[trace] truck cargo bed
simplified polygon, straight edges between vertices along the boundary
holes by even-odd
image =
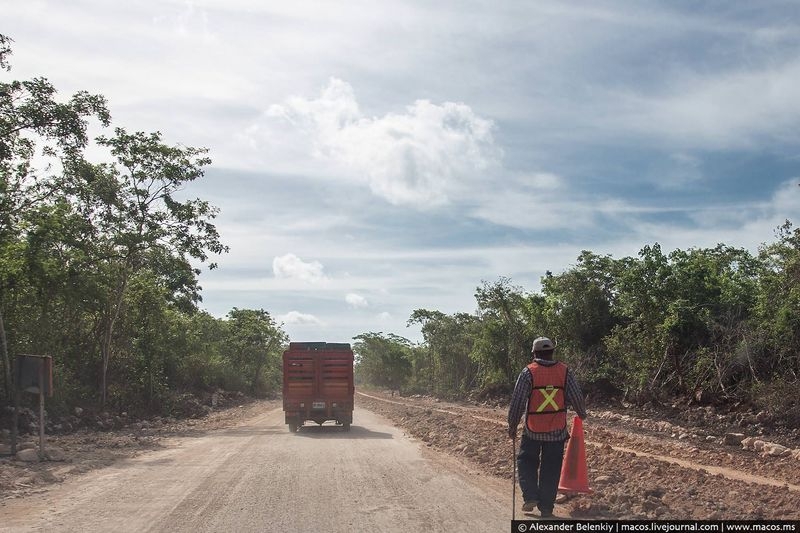
[[[334,420],[348,430],[352,421],[354,387],[353,382],[353,351],[348,343],[305,342],[301,343],[290,343],[289,349],[283,353],[283,406],[286,422],[293,432],[307,420],[312,420],[320,424],[328,420]]]

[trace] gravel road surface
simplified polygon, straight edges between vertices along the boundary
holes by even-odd
[[[280,409],[268,411],[234,428],[167,440],[166,448],[126,460],[104,469],[68,479],[61,484],[23,498],[5,501],[0,508],[0,531],[254,531],[298,532],[305,531],[347,532],[354,531],[440,532],[458,530],[505,531],[510,524],[510,483],[479,472],[456,459],[431,450],[391,425],[384,417],[357,408],[350,433],[334,426],[308,426],[290,435]]]

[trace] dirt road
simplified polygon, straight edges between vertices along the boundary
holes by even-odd
[[[169,439],[165,449],[142,455],[88,474],[69,478],[62,484],[21,499],[4,501],[0,506],[0,531],[281,531],[323,530],[330,532],[371,531],[449,531],[466,526],[473,531],[498,531],[508,529],[510,516],[510,487],[501,479],[475,471],[455,459],[427,449],[392,426],[384,417],[357,408],[352,429],[349,434],[334,426],[308,426],[291,435],[284,424],[280,409],[266,412],[240,426],[195,436]]]

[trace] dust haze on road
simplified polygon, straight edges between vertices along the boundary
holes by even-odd
[[[4,501],[0,506],[0,531],[273,531],[277,532],[323,530],[329,532],[372,531],[451,531],[468,527],[473,531],[506,531],[510,525],[511,484],[474,470],[454,458],[429,450],[378,415],[357,407],[350,433],[335,426],[306,426],[294,435],[288,432],[281,409],[271,410],[234,428],[167,440],[165,449],[146,454],[82,476],[70,478],[62,484],[24,498]]]

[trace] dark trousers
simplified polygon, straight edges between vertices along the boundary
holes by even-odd
[[[520,487],[525,502],[538,501],[538,510],[545,512],[552,512],[554,507],[561,472],[565,441],[551,442],[532,440],[523,434],[517,460]]]

